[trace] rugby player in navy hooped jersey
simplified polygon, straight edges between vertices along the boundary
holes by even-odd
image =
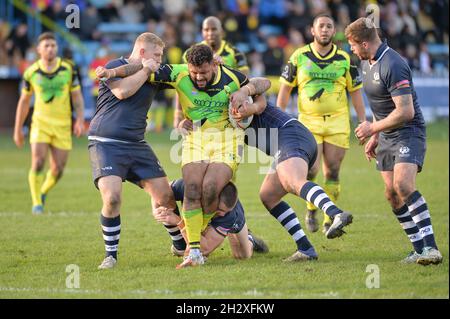
[[[113,73],[112,78],[100,83],[96,111],[89,127],[89,152],[94,182],[96,187],[100,190],[103,203],[101,214],[101,223],[106,253],[105,257],[98,269],[106,269],[114,267],[117,262],[117,253],[121,229],[120,214],[122,182],[127,180],[136,184],[144,189],[151,197],[156,207],[161,206],[175,208],[176,206],[166,175],[151,147],[145,142],[144,137],[146,125],[146,116],[154,96],[164,85],[147,83],[149,75],[160,67],[163,52],[164,44],[160,38],[151,33],[143,33],[136,39],[132,53],[128,59],[121,58],[108,62],[107,69],[131,63],[141,65],[141,70],[124,79],[116,78]]]
[[[391,206],[393,211],[415,249],[402,262],[407,263],[416,263],[424,265],[441,263],[443,258],[437,247],[432,227],[430,215],[426,201],[416,188],[416,176],[423,166],[426,149],[426,133],[424,120],[412,81],[411,71],[407,63],[399,54],[380,39],[373,21],[367,18],[360,18],[347,26],[345,33],[354,54],[362,60],[361,64],[364,90],[368,98],[373,115],[373,122],[366,121],[360,124],[355,130],[356,136],[362,145],[368,140],[364,150],[367,160],[376,159],[377,168],[380,172],[385,186],[385,196]]]
[[[342,210],[335,205],[321,187],[314,183],[307,180],[308,169],[315,163],[317,156],[317,145],[313,136],[304,125],[288,115],[279,108],[269,105],[264,108],[265,103],[244,103],[233,116],[236,120],[254,114],[253,120],[246,132],[246,143],[250,146],[256,147],[268,155],[275,158],[272,166],[273,170],[267,174],[260,190],[260,199],[266,208],[289,233],[296,243],[297,251],[291,256],[284,260],[288,262],[304,261],[317,259],[318,255],[302,229],[295,212],[287,203],[281,200],[286,194],[290,193],[300,197],[305,200],[313,203],[327,214],[332,220],[332,224],[326,233],[327,238],[331,239],[342,236],[345,232],[343,228],[351,223],[353,218],[351,214]],[[184,128],[189,129],[189,125],[185,124]],[[273,134],[275,130],[278,134]],[[266,134],[261,134],[261,130]]]
[[[225,238],[229,239],[231,251],[234,258],[241,259],[246,259],[252,256],[253,252],[264,253],[268,252],[268,248],[264,241],[251,233],[247,226],[244,213],[244,209],[238,198],[236,186],[230,181],[223,189],[219,196],[219,204],[217,209],[215,215],[202,231],[200,242],[202,252],[204,256],[208,256],[222,244]],[[184,221],[176,211],[161,206],[153,210],[153,215],[157,221],[167,224],[178,225],[184,237],[187,237],[184,228]],[[176,201],[183,201],[185,187],[183,179],[177,179],[170,184]],[[172,246],[173,254],[179,256],[188,256],[188,251],[182,252],[175,251]]]

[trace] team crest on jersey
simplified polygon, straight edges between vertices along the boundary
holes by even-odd
[[[198,91],[196,90],[192,90],[191,93],[193,95],[197,95],[198,93]]]
[[[400,155],[398,156],[403,157],[408,157],[411,155],[409,154],[410,150],[409,147],[405,146],[401,146],[403,147],[400,147],[399,151]]]
[[[373,77],[372,83],[373,82],[375,84],[380,84],[380,76],[378,72],[374,72]]]

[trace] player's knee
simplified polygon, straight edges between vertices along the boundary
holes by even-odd
[[[45,164],[45,157],[38,157],[33,159],[32,167],[34,171],[39,172],[43,171]]]
[[[108,193],[104,198],[104,204],[110,209],[114,210],[119,208],[121,203],[121,197],[119,193]]]
[[[184,195],[187,200],[192,201],[200,200],[201,198],[202,193],[201,192],[201,187],[199,184],[193,183],[187,183],[185,186],[185,191]]]
[[[330,168],[324,175],[326,180],[334,181],[338,181],[339,177],[339,168],[335,167],[337,168]]]
[[[398,195],[393,187],[388,187],[390,188],[385,188],[385,196],[386,200],[390,203],[392,207],[398,207],[398,205],[400,201],[400,199]]]
[[[60,179],[62,177],[63,173],[64,166],[60,166],[56,167],[53,167],[51,170],[52,175],[56,177],[58,179]]]
[[[259,196],[261,201],[265,207],[265,208],[269,210],[273,208],[275,205],[277,201],[277,200],[273,195],[273,193],[264,190],[260,190]]]
[[[202,188],[202,201],[204,205],[209,206],[214,203],[217,199],[218,198],[218,194],[216,186],[214,182],[208,183],[209,182],[205,183],[204,184]]]
[[[405,181],[401,180],[399,181],[395,181],[394,184],[394,188],[396,193],[403,199],[405,199],[409,197],[412,192],[413,194],[414,190],[414,186],[409,183]]]
[[[157,207],[161,206],[168,207],[174,207],[175,203],[175,200],[172,192],[171,191],[169,192],[165,192],[161,194],[160,195],[158,198],[154,199],[155,201],[155,206]]]

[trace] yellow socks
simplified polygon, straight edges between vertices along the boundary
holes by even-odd
[[[205,214],[207,213],[203,214],[203,220],[202,231],[204,231],[208,225],[211,219],[215,216],[215,212],[207,214]]]
[[[340,186],[340,182],[338,181],[325,180],[325,183],[323,188],[326,193],[335,204],[339,196],[341,187]],[[329,216],[324,213],[324,219],[323,224],[329,223],[330,224],[332,223],[330,218],[329,217]]]
[[[58,180],[57,176],[54,176],[51,171],[52,170],[48,170],[46,176],[45,180],[41,188],[41,193],[43,194],[47,194],[51,188],[53,188],[56,184]]]
[[[200,241],[203,222],[203,217],[202,208],[187,211],[183,211],[182,216],[184,220],[185,228],[190,248],[200,248]]]
[[[33,206],[42,205],[41,196],[41,186],[43,182],[44,176],[45,175],[41,172],[36,172],[31,169],[30,170],[28,176],[30,191],[32,199]]]

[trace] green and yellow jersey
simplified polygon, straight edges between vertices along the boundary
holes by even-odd
[[[196,88],[190,78],[187,64],[165,64],[156,72],[150,75],[150,82],[164,83],[176,89],[178,94],[184,116],[196,123],[200,123],[202,130],[210,128],[214,128],[222,131],[226,128],[231,127],[228,114],[229,98],[232,93],[238,90],[249,82],[246,76],[240,72],[222,65],[218,66],[216,77],[213,83],[209,85],[204,89],[200,90]]]
[[[224,65],[230,68],[240,70],[238,71],[245,72],[249,70],[249,69],[245,55],[240,51],[229,43],[222,39],[220,47],[214,54],[219,56],[222,58]],[[183,55],[182,59],[183,63],[187,63],[186,56],[187,50]],[[205,40],[198,44],[203,44],[208,45]]]
[[[330,53],[323,58],[310,44],[298,49],[293,53],[284,69],[280,78],[280,82],[289,86],[294,87],[298,86],[298,109],[300,114],[312,116],[318,116],[335,115],[349,113],[348,100],[346,91],[351,92],[358,90],[362,87],[362,81],[358,71],[355,65],[351,64],[349,55],[346,52],[339,49],[334,44]]]
[[[32,121],[32,125],[60,125],[62,126],[71,125],[71,104],[70,100],[72,91],[81,89],[76,72],[70,63],[58,57],[56,65],[53,70],[46,71],[39,60],[32,64],[25,72],[23,76],[23,83],[22,92],[29,94],[34,94],[34,109]]]

